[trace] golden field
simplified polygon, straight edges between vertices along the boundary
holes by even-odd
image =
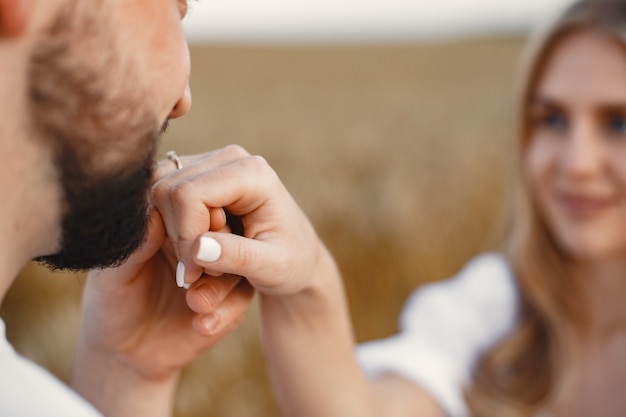
[[[337,259],[345,280],[357,339],[362,341],[395,333],[397,316],[407,295],[416,285],[452,275],[475,253],[494,248],[494,230],[507,197],[508,172],[513,137],[514,85],[522,43],[522,38],[464,40],[422,44],[338,46],[192,46],[192,86],[194,105],[188,116],[174,122],[160,149],[176,149],[179,154],[203,152],[235,142],[254,153],[263,155],[277,171]],[[185,371],[177,399],[177,417],[267,417],[279,415],[269,387],[258,336],[256,311],[253,307],[243,327]],[[8,295],[0,312],[7,323],[8,337],[19,350],[67,380],[79,316],[82,275],[52,275],[35,265],[28,265]]]

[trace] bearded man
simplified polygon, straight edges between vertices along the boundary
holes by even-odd
[[[191,230],[229,231],[224,210],[203,208],[207,215],[180,220],[186,204],[175,176],[192,170],[199,157],[178,158],[175,154],[155,167],[156,142],[170,120],[184,115],[190,107],[188,50],[180,23],[187,10],[186,0],[0,0],[0,94],[4,120],[0,127],[0,151],[3,155],[1,189],[4,200],[0,208],[0,300],[25,264],[34,258],[56,269],[91,270],[83,302],[84,315],[70,388],[16,353],[6,340],[4,324],[0,319],[0,416],[170,416],[175,389],[182,368],[229,333],[243,318],[253,292],[250,286],[236,275],[209,280],[193,262]],[[150,191],[155,181],[161,181],[160,194],[179,196],[155,201]],[[200,315],[189,308],[188,298],[207,301]],[[175,269],[179,283],[195,282],[187,292],[174,284]]]

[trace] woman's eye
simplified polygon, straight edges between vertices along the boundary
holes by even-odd
[[[619,135],[621,136],[626,135],[626,117],[623,115],[610,115],[607,121],[607,126],[608,131],[612,134]]]
[[[563,130],[567,128],[568,124],[567,118],[560,112],[556,111],[547,112],[541,116],[539,121],[540,127],[552,130]]]

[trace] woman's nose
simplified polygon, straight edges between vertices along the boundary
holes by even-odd
[[[602,144],[602,137],[595,129],[591,123],[580,123],[574,126],[567,141],[561,157],[561,166],[564,172],[573,177],[580,178],[585,178],[597,174],[602,166],[603,151]]]

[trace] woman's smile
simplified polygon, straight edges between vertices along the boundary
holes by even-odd
[[[608,214],[616,207],[617,203],[616,199],[606,195],[606,194],[583,192],[557,191],[556,196],[556,201],[558,209],[565,216],[573,220],[578,220],[582,221],[595,219]]]

